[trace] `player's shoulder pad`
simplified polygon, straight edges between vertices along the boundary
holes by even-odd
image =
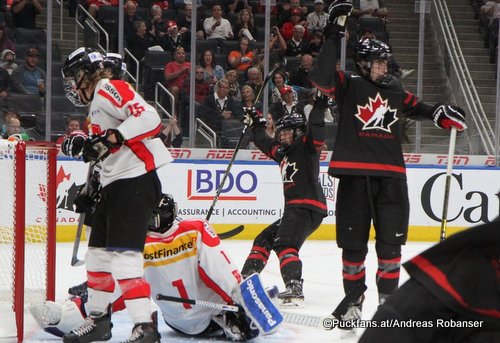
[[[199,232],[201,235],[203,243],[211,247],[216,246],[220,243],[220,239],[217,234],[214,230],[212,226],[205,220],[201,219],[189,219],[181,221],[179,228],[178,232],[187,231],[192,231],[193,229]]]
[[[135,94],[133,90],[130,85],[126,82],[122,80],[110,80],[103,83],[97,94],[110,101],[113,105],[121,108],[128,102],[134,98]]]

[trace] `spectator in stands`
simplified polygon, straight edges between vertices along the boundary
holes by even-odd
[[[179,32],[186,35],[186,37],[190,37],[191,35],[192,10],[192,4],[186,4],[184,11],[184,16],[177,21],[179,28]],[[199,16],[199,20],[196,21],[196,25],[197,29],[196,36],[197,39],[204,39],[203,19],[201,21],[201,13]]]
[[[320,51],[323,44],[324,38],[322,32],[318,31],[313,31],[311,39],[309,43],[309,50],[310,54],[314,57],[318,56]]]
[[[324,0],[314,0],[314,11],[308,14],[306,20],[308,24],[308,29],[313,33],[317,31],[321,32],[323,30],[327,23],[328,18],[328,14],[324,10]]]
[[[14,52],[15,52],[15,45],[7,36],[5,30],[5,26],[1,24],[0,25],[0,51],[4,51],[4,50],[8,49]]]
[[[245,114],[245,108],[250,108],[255,107],[258,111],[262,111],[262,102],[260,101],[254,105],[255,95],[254,91],[251,86],[247,85],[243,85],[241,88],[241,100],[235,104],[235,110],[236,112],[235,117],[243,117]]]
[[[209,48],[202,53],[199,63],[204,69],[205,73],[205,78],[212,86],[218,81],[224,78],[224,74],[225,72],[222,66],[216,64],[213,52]]]
[[[0,67],[0,107],[3,108],[7,107],[7,98],[12,88],[12,84],[10,76],[8,71],[7,70]]]
[[[168,119],[167,122],[159,136],[162,140],[166,147],[178,148],[182,145],[183,139],[180,128],[178,124],[177,117],[174,115]]]
[[[0,68],[4,69],[11,75],[14,69],[18,66],[15,62],[15,58],[16,56],[15,54],[12,50],[6,49],[4,50],[3,50],[0,56],[1,61],[0,64]]]
[[[280,90],[281,98],[282,96],[282,101],[278,103],[274,103],[269,110],[271,114],[274,121],[278,121],[281,118],[286,115],[297,113],[304,116],[304,112],[303,107],[297,100],[294,100],[294,92],[293,87],[288,85],[284,85]]]
[[[186,51],[190,50],[189,40],[184,34],[179,32],[177,23],[173,20],[168,20],[166,25],[167,27],[167,33],[164,38],[165,45],[164,50],[169,51],[173,54],[177,48],[182,47]]]
[[[195,68],[195,101],[199,104],[203,103],[209,94],[211,85],[205,78],[205,73],[204,68],[200,65],[196,65]],[[184,84],[183,90],[185,94],[189,94],[190,84],[189,78],[187,78]]]
[[[498,25],[500,18],[500,1],[496,0],[494,1],[487,1],[480,9],[480,15],[483,19],[481,20],[485,21],[487,31],[486,38],[488,44],[491,44],[490,41],[496,41],[496,39],[490,39],[490,37],[498,37]],[[495,47],[491,47],[490,50],[491,52],[497,49]]]
[[[293,37],[295,28],[298,24],[299,25],[303,26],[304,30],[303,38],[308,38],[308,33],[306,30],[307,25],[307,21],[302,20],[301,16],[301,12],[298,8],[293,8],[290,12],[290,19],[284,22],[280,29],[281,34],[283,38],[287,41]]]
[[[310,48],[309,44],[304,37],[305,33],[305,28],[301,25],[295,25],[293,29],[293,33],[292,38],[286,41],[286,56],[297,56],[299,57],[310,52]]]
[[[239,71],[245,71],[252,66],[252,62],[254,57],[254,53],[250,46],[250,40],[246,37],[241,37],[239,40],[239,49],[231,51],[228,56],[228,63],[231,69]]]
[[[294,91],[292,86],[284,85],[280,90],[282,101],[274,104],[269,108],[269,112],[270,112],[273,119],[276,122],[281,118],[286,115],[294,113],[297,113],[303,116],[304,114],[304,107],[298,101],[294,100]]]
[[[300,17],[304,17],[305,18],[308,12],[308,10],[306,6],[302,6],[300,2],[300,0],[290,0],[288,3],[284,2],[281,6],[281,10],[279,10],[279,14],[277,18],[278,24],[280,26],[281,26],[287,21],[289,21],[294,14],[291,12],[297,12],[294,10],[298,10],[298,13]]]
[[[383,19],[388,15],[387,9],[384,7],[382,0],[355,0],[353,3],[353,8],[352,15],[359,18],[379,17]]]
[[[137,5],[135,1],[130,0],[125,2],[124,29],[124,37],[128,42],[131,37],[133,37],[136,32],[136,28],[135,23],[139,21],[145,20],[135,12],[137,12]]]
[[[17,118],[20,122],[20,116],[18,113],[11,110],[5,109],[3,113],[3,117],[1,122],[0,131],[0,136],[2,136],[2,137],[6,134],[7,130],[7,124],[10,120],[12,118]]]
[[[26,94],[36,94],[44,98],[46,91],[45,84],[46,76],[44,71],[38,67],[39,58],[40,56],[38,48],[32,47],[27,50],[25,60],[25,64],[19,66],[12,72],[11,76],[13,87],[13,91],[16,92]]]
[[[255,94],[258,94],[263,84],[263,75],[259,68],[255,67],[252,67],[247,70],[247,80],[246,85],[250,86]]]
[[[99,8],[105,6],[114,7],[118,7],[119,2],[117,1],[119,0],[87,0],[88,7],[88,11],[91,16],[95,18],[97,18],[97,14],[99,10]]]
[[[278,70],[280,71],[276,72],[272,80],[272,83],[270,87],[271,96],[270,97],[270,103],[274,104],[275,103],[281,103],[282,101],[281,89],[285,86],[288,78],[284,70]],[[296,92],[294,91],[292,87],[293,99],[296,103],[298,101],[298,97]]]
[[[228,8],[229,12],[234,13],[238,13],[238,11],[241,15],[241,11],[244,10],[249,11],[251,14],[252,8],[248,3],[248,0],[233,0],[231,4],[230,2],[228,5]]]
[[[241,95],[240,86],[238,80],[238,75],[237,71],[233,70],[230,70],[226,72],[225,77],[228,81],[229,89],[228,96],[232,98],[235,102],[237,102],[241,101]]]
[[[39,1],[40,0],[14,0],[11,6],[12,18],[14,27],[19,28],[36,29],[36,16],[42,12],[43,8]]]
[[[219,138],[221,135],[221,125],[223,120],[229,119],[233,118],[233,113],[237,116],[237,112],[235,108],[235,102],[228,96],[229,88],[229,83],[227,79],[220,79],[215,86],[215,91],[213,95],[208,96],[198,112],[198,117],[213,130],[214,130]],[[223,142],[218,142],[219,148]]]
[[[206,18],[203,25],[205,34],[207,39],[217,39],[224,40],[233,38],[233,33],[231,25],[228,20],[222,17],[222,8],[220,4],[216,4],[212,6],[212,17]]]
[[[16,138],[26,141],[32,140],[31,139],[25,132],[21,125],[20,119],[16,117],[12,117],[10,118],[9,118],[6,124],[6,131],[4,135],[3,136],[4,140],[14,135],[18,137]]]
[[[134,21],[134,27],[135,33],[127,39],[128,45],[128,49],[136,59],[140,62],[142,62],[146,52],[149,48],[153,46],[158,44],[151,32],[147,30],[146,22],[142,20]]]
[[[162,8],[158,5],[153,5],[151,8],[151,17],[150,21],[147,26],[147,29],[154,38],[156,42],[158,42],[162,47],[166,46],[165,40],[165,36],[167,32],[168,26],[167,28],[167,23],[162,17]]]
[[[274,26],[271,30],[271,34],[269,38],[270,56],[270,62],[274,60],[280,59],[281,57],[286,51],[287,46],[284,38],[281,34],[281,31],[277,28],[279,27]]]
[[[175,103],[179,103],[179,97],[180,91],[189,75],[190,69],[190,62],[186,61],[186,54],[184,49],[182,47],[175,49],[174,57],[174,61],[168,62],[165,67],[164,74],[167,88],[172,95],[173,95],[175,99]]]
[[[257,29],[255,23],[252,12],[247,9],[243,9],[239,12],[237,21],[234,27],[233,34],[235,39],[240,39],[241,37],[245,37],[252,41],[256,40]],[[265,28],[260,28],[263,29]]]
[[[309,73],[312,69],[313,63],[313,59],[312,55],[308,54],[304,54],[301,59],[301,63],[298,66],[296,70],[291,71],[290,79],[290,83],[295,87],[307,88],[308,89],[312,88],[313,86],[311,82]]]
[[[56,144],[61,145],[65,138],[72,132],[76,130],[81,130],[80,120],[76,117],[72,116],[68,116],[65,123],[66,126],[65,135],[60,137],[57,139]]]
[[[153,6],[145,6],[147,7],[158,6],[162,9],[160,10],[165,10],[170,8],[170,4],[168,0],[153,0],[152,5]]]

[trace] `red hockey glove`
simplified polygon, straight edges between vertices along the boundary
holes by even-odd
[[[433,115],[433,120],[436,126],[441,128],[448,129],[455,127],[459,132],[463,131],[468,128],[465,122],[465,112],[460,108],[456,106],[441,104],[437,104],[434,110]]]

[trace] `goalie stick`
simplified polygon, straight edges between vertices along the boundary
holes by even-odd
[[[330,316],[320,316],[290,312],[281,312],[282,315],[285,322],[293,324],[327,330],[332,330],[341,319],[341,316],[347,312],[349,305],[357,300],[366,291],[367,286],[363,284],[359,284],[352,287],[334,310]],[[186,298],[157,294],[155,299],[160,300],[183,303],[234,312],[238,312],[238,307],[224,304]]]

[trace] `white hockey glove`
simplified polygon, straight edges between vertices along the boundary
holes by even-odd
[[[254,107],[250,107],[248,108],[244,108],[245,113],[244,124],[254,129],[258,127],[266,127],[267,123],[266,119],[261,116]]]
[[[123,143],[124,140],[118,130],[112,129],[107,129],[100,135],[94,135],[90,137],[84,142],[82,155],[85,162],[94,161],[100,162],[109,156],[113,150],[119,149],[119,148]],[[114,134],[117,140],[116,144],[111,143],[107,138],[112,134]]]
[[[437,104],[434,110],[433,115],[433,120],[436,126],[440,128],[449,129],[455,127],[459,132],[463,131],[468,128],[465,122],[465,112],[460,108],[456,106],[441,104]]]

